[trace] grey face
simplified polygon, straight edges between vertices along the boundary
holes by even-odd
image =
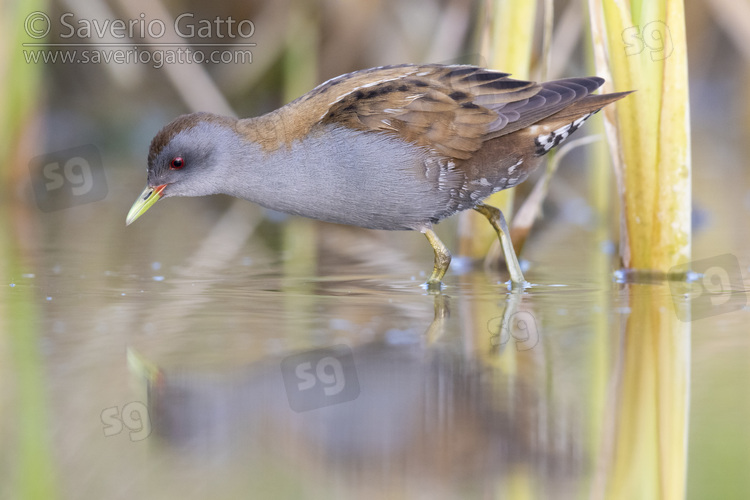
[[[148,185],[152,187],[167,185],[163,192],[163,197],[178,196],[200,196],[220,193],[222,173],[227,166],[222,164],[227,157],[227,149],[232,149],[231,143],[237,141],[234,131],[223,124],[211,123],[199,120],[195,125],[182,129],[167,140],[164,140],[174,132],[174,122],[166,127],[154,138],[149,156],[148,173]]]

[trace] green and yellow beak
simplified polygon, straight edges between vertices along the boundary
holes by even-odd
[[[129,225],[137,219],[144,213],[162,197],[162,193],[167,185],[165,184],[153,188],[147,186],[133,205],[129,211],[126,220],[126,225]]]

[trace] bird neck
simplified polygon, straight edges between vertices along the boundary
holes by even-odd
[[[236,127],[239,134],[248,140],[260,146],[263,152],[272,153],[285,148],[290,149],[294,142],[300,141],[308,136],[317,121],[311,120],[309,111],[302,114],[294,102],[283,107],[259,117],[241,119],[237,121]]]
[[[271,209],[283,211],[293,211],[288,205],[300,188],[300,182],[311,165],[323,165],[330,164],[330,155],[322,145],[320,136],[322,131],[309,133],[301,137],[297,136],[293,123],[277,110],[261,117],[238,120],[235,129],[235,138],[228,147],[224,148],[225,154],[222,162],[225,172],[222,193],[245,199]]]

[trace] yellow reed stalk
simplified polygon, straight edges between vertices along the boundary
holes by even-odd
[[[602,451],[599,456],[596,476],[590,498],[623,499],[684,499],[687,470],[690,365],[690,323],[681,321],[674,311],[671,297],[664,283],[656,288],[653,284],[627,284],[625,290],[631,310],[624,320],[622,350],[617,355],[616,382],[610,389],[610,403],[606,410]]]
[[[684,7],[682,0],[643,1],[639,0],[589,0],[597,72],[608,79],[605,90],[638,90],[633,95],[604,110],[617,178],[622,207],[622,228],[620,253],[625,269],[666,273],[672,267],[690,259],[691,158]]]
[[[502,71],[512,73],[515,78],[528,78],[531,60],[536,12],[536,1],[521,2],[513,0],[488,0],[484,6],[484,15],[487,22],[481,34],[480,48],[482,53],[487,59],[489,67]],[[466,211],[459,215],[459,242],[458,249],[460,254],[476,259],[484,258],[490,246],[497,238],[496,234],[484,217],[472,211]],[[501,209],[508,220],[512,214],[513,200],[513,190],[505,190],[491,196],[484,201]]]
[[[595,215],[594,242],[593,251],[586,264],[592,276],[596,276],[596,281],[603,290],[607,289],[611,281],[612,255],[603,248],[613,239],[614,203],[613,177],[608,144],[603,140],[596,140],[588,149],[586,178],[588,183],[588,197]],[[586,388],[588,407],[589,423],[587,427],[588,449],[593,456],[597,456],[605,434],[602,418],[606,408],[609,379],[611,377],[614,343],[610,334],[611,326],[610,322],[611,300],[610,294],[596,294],[595,305],[591,310],[591,323],[596,334],[592,337],[591,354],[587,359],[589,374]],[[601,113],[587,120],[587,133],[603,138],[604,130]],[[595,74],[592,39],[587,37],[584,41],[588,74]]]
[[[47,367],[39,346],[44,333],[42,308],[38,307],[39,299],[33,287],[23,283],[16,285],[15,280],[32,270],[24,263],[29,260],[19,244],[19,238],[12,231],[12,211],[3,211],[0,215],[0,256],[12,285],[6,284],[0,296],[0,386],[7,402],[0,406],[0,417],[7,427],[14,430],[13,439],[3,441],[2,448],[7,457],[13,457],[13,464],[3,475],[6,481],[2,488],[9,498],[53,500],[62,496],[59,481],[60,477],[55,446],[51,437],[51,424],[57,416],[51,409],[51,399]]]
[[[319,34],[318,19],[304,2],[294,1],[289,16],[289,34],[284,62],[284,102],[288,102],[304,94],[318,84],[318,57],[317,50]],[[317,272],[317,226],[315,221],[294,217],[285,222],[283,229],[283,246],[285,255],[284,268],[285,274],[289,276],[311,276]]]
[[[29,152],[23,149],[30,141],[25,137],[33,123],[40,98],[39,93],[43,63],[26,62],[25,54],[36,51],[32,48],[24,48],[23,43],[41,43],[44,39],[32,38],[27,31],[33,35],[42,33],[45,24],[38,14],[32,14],[44,10],[45,2],[40,0],[30,0],[26,2],[5,2],[3,14],[0,18],[0,72],[3,76],[0,80],[0,161],[2,161],[2,189],[9,193],[13,193],[18,183],[26,180],[28,174],[27,165]]]
[[[690,257],[690,171],[689,118],[684,10],[682,0],[588,0],[597,73],[607,79],[604,91],[637,90],[634,94],[603,110],[621,203],[621,259],[625,268],[643,272],[665,273]],[[670,309],[668,294],[644,292],[644,285],[628,285],[631,310],[625,328],[625,342],[615,400],[603,431],[603,451],[592,498],[684,498],[687,444],[686,439],[689,375],[689,324],[680,322]]]

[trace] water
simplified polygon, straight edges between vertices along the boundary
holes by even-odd
[[[616,283],[609,246],[578,225],[549,225],[528,246],[530,289],[510,292],[500,276],[456,268],[448,274],[443,294],[430,294],[419,286],[431,265],[431,251],[419,234],[364,231],[292,219],[272,224],[249,204],[216,207],[211,200],[170,200],[159,204],[127,230],[123,218],[139,187],[126,185],[101,202],[40,215],[32,205],[8,210],[0,295],[3,317],[0,438],[3,445],[0,491],[1,498],[355,498],[707,498],[746,498],[750,492],[746,469],[750,462],[748,334],[747,279],[733,295],[699,281],[697,291],[666,282]],[[704,245],[700,254],[716,259],[725,252]],[[740,273],[747,275],[747,255],[739,255]]]

